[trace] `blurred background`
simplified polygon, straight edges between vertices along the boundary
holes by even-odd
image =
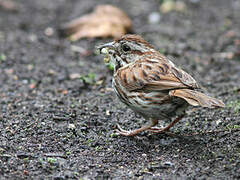
[[[67,179],[112,179],[123,179],[128,178],[139,179],[164,178],[169,179],[180,178],[239,178],[240,170],[240,144],[239,140],[240,120],[240,4],[240,0],[147,0],[98,0],[19,0],[0,0],[0,127],[1,131],[0,140],[0,177],[10,179],[40,178]],[[144,120],[120,103],[116,98],[111,86],[112,71],[110,66],[105,65],[102,57],[95,53],[95,46],[110,41],[126,33],[133,33],[141,35],[163,54],[170,56],[173,62],[191,74],[211,95],[223,100],[226,105],[224,109],[214,110],[194,108],[189,109],[185,118],[171,130],[175,133],[180,134],[181,138],[162,135],[151,136],[146,134],[136,138],[114,137],[114,124],[119,123],[128,129],[134,129],[142,124]],[[198,133],[199,135],[188,138],[184,134]],[[205,133],[205,132],[217,131],[217,133]]]

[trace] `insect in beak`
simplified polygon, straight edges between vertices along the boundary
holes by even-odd
[[[109,63],[110,61],[109,53],[110,54],[112,54],[114,51],[115,46],[114,48],[114,42],[109,42],[111,43],[108,43],[101,45],[97,47],[96,48],[100,54],[104,54],[105,55],[104,60],[105,63]]]
[[[99,46],[97,48],[100,52],[102,54],[107,54],[103,51],[106,51],[104,49],[110,50],[108,49],[114,49],[114,42],[109,42],[111,43],[107,43]]]

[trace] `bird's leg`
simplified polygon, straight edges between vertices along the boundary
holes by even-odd
[[[185,116],[183,115],[181,115],[179,116],[166,127],[164,128],[151,127],[147,130],[152,132],[155,133],[162,133],[167,131],[179,121]]]
[[[141,128],[129,131],[127,131],[123,129],[117,124],[117,129],[118,127],[117,131],[118,136],[119,135],[128,136],[134,136],[141,132],[149,129],[156,125],[158,122],[158,120],[156,119],[151,119],[151,122],[142,127]]]

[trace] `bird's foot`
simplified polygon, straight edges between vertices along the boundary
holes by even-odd
[[[134,130],[132,131],[128,131],[121,128],[119,124],[117,124],[116,135],[130,136],[132,136],[136,135],[135,131]]]
[[[160,133],[164,132],[164,128],[156,127],[152,127],[147,130],[148,131],[152,133]]]

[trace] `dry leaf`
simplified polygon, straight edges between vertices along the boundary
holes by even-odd
[[[60,32],[62,32],[62,33],[70,38],[70,40],[75,41],[81,38],[87,37],[91,38],[96,37],[112,37],[116,38],[120,37],[130,31],[132,26],[131,20],[129,18],[123,11],[118,8],[111,5],[100,5],[96,7],[96,8],[93,12],[71,21],[70,23],[65,24],[60,28]]]

